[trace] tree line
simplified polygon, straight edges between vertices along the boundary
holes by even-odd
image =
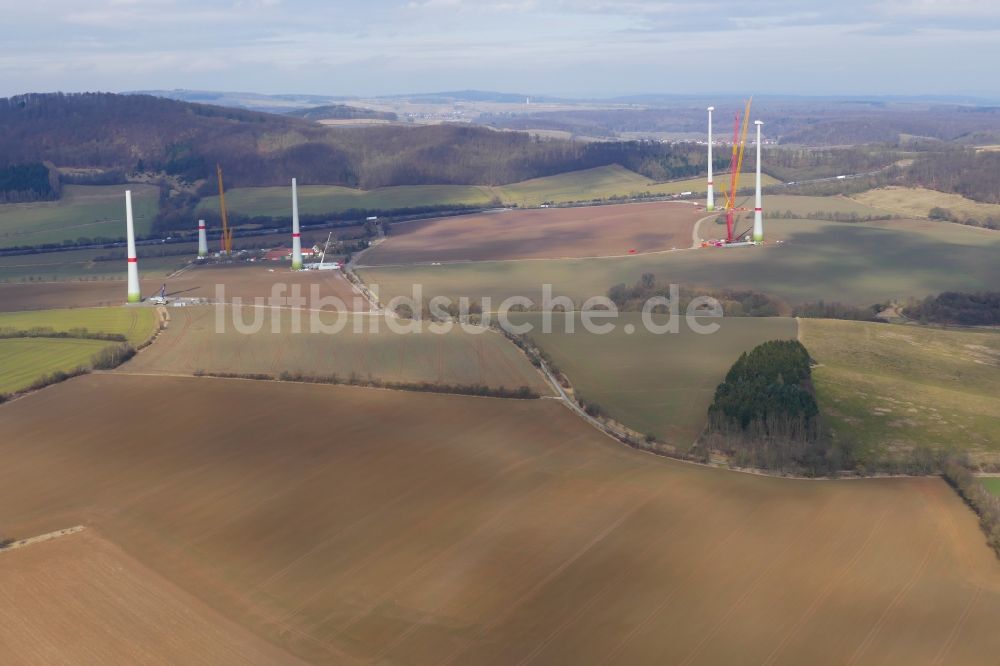
[[[775,298],[765,293],[747,289],[714,289],[679,286],[677,290],[679,312],[686,312],[688,306],[695,298],[704,297],[714,298],[720,305],[725,316],[742,317],[740,316],[761,317],[780,316],[786,308]],[[631,286],[622,283],[616,284],[608,290],[607,295],[620,311],[641,311],[648,300],[655,297],[671,298],[670,284],[659,283],[653,273],[645,273]],[[653,313],[666,313],[665,306],[655,306]]]
[[[926,297],[923,301],[903,309],[904,315],[921,323],[970,326],[1000,326],[1000,292],[976,292],[972,293],[954,292],[943,292],[936,295]]]
[[[53,175],[48,167],[41,162],[30,162],[0,166],[0,203],[19,203],[58,199],[61,192],[58,177]]]

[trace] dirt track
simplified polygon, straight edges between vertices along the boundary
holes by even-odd
[[[0,408],[0,522],[13,534],[38,533],[83,522],[122,547],[128,554],[252,631],[310,660],[327,663],[498,664],[700,664],[989,663],[1000,651],[1000,564],[986,546],[974,516],[940,479],[816,482],[758,477],[696,467],[637,453],[603,437],[555,401],[512,401],[263,382],[133,377],[110,374],[73,379]]]
[[[575,258],[650,252],[689,247],[694,223],[704,214],[688,203],[680,201],[548,209],[510,210],[395,224],[388,239],[365,253],[362,264],[369,266],[438,262],[541,258]]]

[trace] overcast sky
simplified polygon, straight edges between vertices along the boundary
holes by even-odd
[[[607,96],[637,93],[958,94],[1000,97],[1000,0],[687,0],[679,2],[644,0],[365,0],[350,2],[335,0],[0,0],[3,48],[0,52],[0,95],[42,91],[123,90],[173,88],[342,95],[366,95],[472,89],[575,96]]]

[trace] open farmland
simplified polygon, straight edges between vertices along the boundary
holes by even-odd
[[[102,261],[94,258],[106,256],[113,251],[102,249],[64,251],[0,257],[0,283],[18,283],[72,281],[104,281],[125,280],[125,265],[124,254],[122,260]],[[140,247],[139,258],[142,274],[146,276],[164,277],[183,267],[195,254],[160,257],[144,257]]]
[[[0,655],[5,665],[71,663],[116,664],[120,663],[213,665],[218,664],[297,664],[303,662],[260,639],[128,556],[112,544],[89,530],[0,554]]]
[[[481,214],[416,221],[393,225],[391,237],[364,253],[359,263],[370,265],[412,264],[439,261],[476,261],[505,259],[582,257],[666,250],[690,247],[694,222],[705,214],[689,204],[678,202],[663,202],[568,208],[495,211]]]
[[[1000,205],[978,202],[958,194],[946,193],[928,189],[891,186],[851,195],[856,201],[890,211],[900,215],[911,217],[928,218],[933,208],[942,208],[961,218],[969,218],[979,221],[989,219],[1000,220]]]
[[[252,264],[194,266],[168,279],[161,275],[149,276],[145,270],[145,264],[141,259],[139,264],[141,290],[145,299],[158,293],[162,285],[166,284],[166,295],[171,298],[201,298],[215,301],[217,294],[217,286],[222,284],[225,301],[240,298],[246,303],[253,303],[255,298],[268,298],[277,284],[277,297],[290,296],[293,285],[297,285],[303,297],[309,298],[313,284],[318,286],[320,297],[334,296],[342,300],[350,310],[367,310],[367,303],[339,271],[291,271],[288,262],[260,262]],[[0,284],[0,311],[8,311],[79,307],[92,307],[123,304],[126,296],[126,283],[124,279],[115,281],[91,281]]]
[[[228,306],[222,312],[222,332],[216,332],[219,313],[214,305],[172,309],[170,324],[154,345],[145,350],[120,371],[141,373],[190,374],[200,370],[217,373],[264,374],[278,375],[284,371],[320,376],[336,375],[344,381],[352,376],[392,382],[428,382],[442,384],[476,384],[514,389],[525,385],[542,394],[551,392],[542,376],[515,346],[495,332],[465,333],[457,325],[447,334],[421,333],[394,333],[383,318],[357,315],[340,319],[342,330],[336,333],[310,332],[313,318],[332,329],[339,319],[331,313],[294,313],[287,310],[279,311],[276,316],[268,310],[259,310],[261,329],[253,335],[239,333],[233,323],[234,315],[249,324],[256,314],[247,307],[236,313]],[[301,314],[301,332],[293,332],[293,317]]]
[[[159,189],[151,185],[124,185],[99,186],[65,185],[59,201],[0,205],[0,247],[9,247],[60,243],[65,240],[75,241],[79,238],[123,238],[125,234],[124,191],[132,189],[137,236],[148,235],[158,210]]]
[[[792,304],[823,299],[866,306],[892,298],[923,297],[946,290],[975,291],[992,284],[1000,284],[1000,233],[983,229],[921,221],[894,220],[875,223],[853,223],[784,219],[766,221],[765,232],[769,239],[785,239],[784,244],[728,249],[711,248],[617,258],[539,261],[487,262],[434,266],[367,268],[358,272],[368,284],[377,284],[383,303],[393,296],[412,293],[412,284],[422,283],[424,296],[469,296],[474,302],[489,296],[495,309],[506,296],[523,295],[540,304],[542,284],[553,284],[553,293],[567,295],[579,303],[592,296],[605,294],[610,286],[620,283],[634,284],[643,273],[653,273],[659,282],[717,288],[752,289],[772,294]],[[707,222],[701,225],[701,237],[711,237]]]
[[[826,415],[838,438],[850,443],[862,463],[872,464],[904,458],[921,458],[920,454],[943,450],[967,451],[980,462],[1000,462],[1000,366],[1000,333],[991,331],[947,330],[916,326],[805,319],[800,321],[800,339],[820,366],[814,369],[813,378],[821,411]]]
[[[0,257],[0,283],[125,280],[125,251],[122,247],[114,249],[82,249]],[[196,256],[197,242],[187,242],[158,245],[140,245],[137,250],[142,275],[149,277],[164,277],[184,267]],[[334,239],[356,239],[364,233],[360,225],[334,228],[302,231],[303,247],[318,245],[322,247],[332,230]],[[291,240],[290,231],[234,239],[233,250],[288,246]],[[213,251],[218,248],[214,230],[210,230],[209,249]],[[183,253],[166,256],[152,256],[163,251]],[[117,254],[122,258],[107,259]]]
[[[0,394],[17,392],[26,389],[36,380],[45,375],[57,372],[69,372],[79,367],[90,368],[92,357],[106,347],[113,344],[107,341],[83,339],[33,338],[0,339]]]
[[[577,314],[573,333],[566,333],[563,313],[553,317],[552,333],[542,333],[541,313],[512,316],[512,320],[532,324],[531,339],[552,358],[558,368],[567,376],[578,396],[603,408],[610,417],[643,434],[650,433],[684,451],[696,440],[705,424],[707,411],[717,387],[740,354],[768,340],[796,338],[796,320],[787,318],[746,318],[702,319],[701,324],[718,323],[720,327],[714,334],[697,334],[682,322],[678,333],[656,335],[644,327],[639,313],[624,313],[615,322],[615,330],[605,336],[583,330]],[[665,317],[654,317],[658,325],[664,325]],[[634,333],[628,334],[625,327],[634,326]]]
[[[844,196],[767,195],[764,199],[766,211],[773,214],[778,213],[792,212],[796,216],[807,217],[811,214],[857,215],[862,218],[888,215],[890,211],[881,209],[874,205],[863,203]],[[753,201],[752,197],[746,197],[746,201],[752,209]]]
[[[298,190],[300,215],[338,214],[351,210],[379,210],[458,205],[484,206],[489,204],[493,196],[489,187],[469,185],[433,185],[393,186],[366,191],[342,186],[322,185],[299,185]],[[227,209],[233,212],[254,216],[291,217],[291,186],[265,187],[234,188],[225,192]],[[219,205],[217,196],[203,198],[199,208],[205,210],[218,211]]]
[[[1000,496],[1000,477],[985,477],[980,479],[984,486],[993,493]]]
[[[538,178],[502,186],[446,185],[391,186],[367,191],[340,186],[304,185],[298,187],[300,213],[313,215],[342,213],[351,210],[377,210],[458,205],[487,206],[496,202],[524,207],[546,203],[566,203],[650,195],[677,194],[685,191],[702,192],[706,191],[706,181],[702,177],[658,184],[641,175],[617,165],[611,165]],[[238,213],[254,216],[287,217],[291,214],[291,187],[254,187],[250,188],[235,188],[226,192],[227,209]],[[200,205],[201,209],[218,211],[218,197],[205,197]],[[764,186],[779,182],[765,174],[762,179]],[[744,187],[753,182],[745,174],[742,183]]]
[[[10,313],[0,313],[0,331],[7,329],[25,331],[35,328],[50,328],[57,332],[68,332],[74,329],[85,329],[91,333],[115,333],[125,335],[131,344],[138,345],[149,339],[156,329],[156,320],[155,311],[149,308],[129,307],[34,311]]]
[[[705,192],[707,188],[707,178],[694,178],[658,183],[618,165],[612,165],[524,181],[494,188],[503,202],[526,206],[536,206],[545,202],[560,203],[654,195],[678,194],[682,192]],[[779,182],[765,174],[761,176],[763,186],[775,184]],[[741,183],[745,187],[752,182],[752,176],[744,173]],[[718,179],[728,178],[728,174],[717,174]]]
[[[486,664],[539,663],[717,664],[988,663],[1000,652],[1000,563],[986,546],[974,516],[944,482],[934,478],[823,482],[769,478],[698,467],[638,453],[602,437],[554,400],[514,401],[293,384],[106,374],[81,377],[0,408],[0,522],[11,535],[31,535],[83,523],[140,563],[263,638],[310,661],[332,663]],[[133,619],[114,619],[114,635],[126,635]]]

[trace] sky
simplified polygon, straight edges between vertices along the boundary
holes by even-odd
[[[639,0],[177,0],[1,0],[0,97],[27,92],[159,89],[183,89],[363,96],[473,89],[580,97],[603,97],[647,93],[732,93],[826,95],[973,95],[1000,99],[1000,79],[994,70],[1000,61],[1000,0],[688,0],[684,2]]]

